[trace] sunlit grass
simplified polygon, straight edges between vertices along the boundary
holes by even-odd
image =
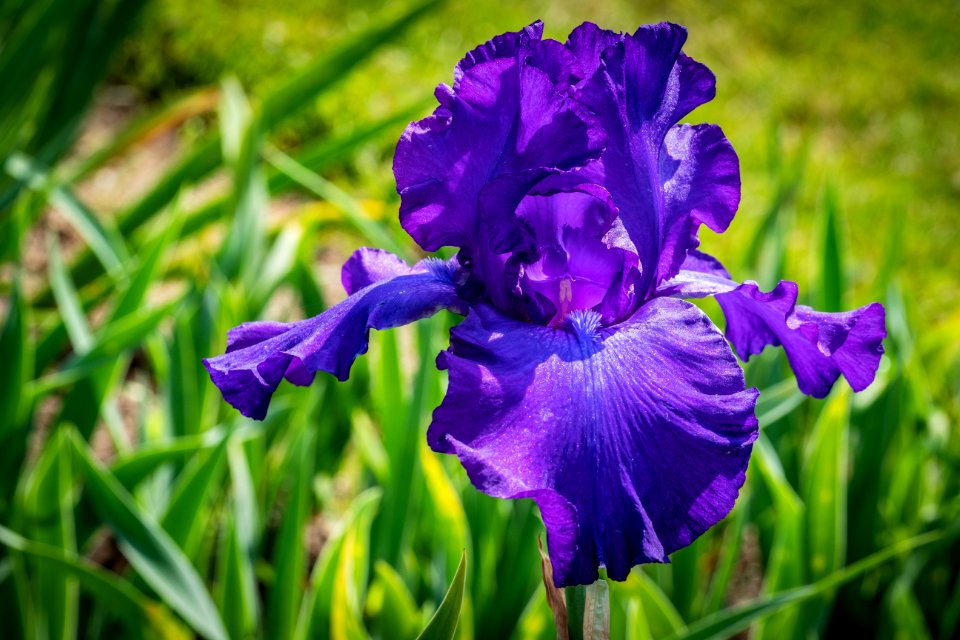
[[[344,385],[324,375],[309,389],[282,386],[264,423],[245,421],[224,404],[201,366],[201,358],[222,352],[226,329],[248,319],[317,312],[336,300],[337,237],[416,254],[396,222],[383,140],[395,138],[467,43],[520,24],[529,8],[515,6],[466,26],[469,17],[398,7],[343,30],[296,69],[259,87],[230,81],[142,119],[88,156],[62,161],[80,124],[43,116],[50,102],[70,98],[70,113],[81,114],[93,92],[66,93],[57,83],[30,83],[29,73],[100,78],[106,61],[52,55],[83,29],[52,0],[0,9],[5,44],[20,42],[33,23],[13,13],[50,20],[47,45],[28,58],[0,54],[0,75],[23,82],[28,99],[0,98],[0,240],[3,244],[0,405],[0,607],[10,636],[62,638],[136,636],[415,638],[425,627],[447,638],[450,604],[460,597],[459,638],[550,638],[555,634],[540,575],[540,520],[532,503],[497,501],[476,492],[455,460],[428,451],[424,432],[446,384],[433,362],[455,317],[441,314],[414,327],[379,333]],[[779,75],[770,52],[803,48],[772,16],[748,14],[714,23],[680,4],[676,15],[603,6],[584,16],[562,4],[541,8],[553,35],[590,16],[619,28],[664,16],[692,26],[694,51],[721,76],[719,104],[705,116],[727,129],[744,162],[744,213],[725,238],[704,234],[705,249],[718,248],[731,270],[771,284],[787,271],[803,273],[820,307],[852,307],[881,299],[888,310],[887,352],[873,387],[856,396],[841,383],[824,402],[801,397],[782,356],[768,351],[747,365],[747,382],[763,390],[757,412],[763,428],[740,500],[731,516],[663,566],[638,567],[627,582],[611,584],[611,638],[725,637],[751,625],[757,637],[782,638],[841,633],[852,625],[889,636],[951,638],[960,624],[958,416],[960,412],[960,317],[918,295],[918,283],[954,282],[948,258],[937,258],[947,188],[928,200],[929,243],[892,221],[919,188],[862,175],[883,166],[882,159],[861,162],[850,157],[851,114],[839,106],[839,132],[791,111],[804,102],[831,114],[833,99],[798,90],[814,62]],[[197,108],[211,126],[145,194],[112,217],[91,209],[76,194],[83,180],[138,147],[154,127],[181,120]],[[323,118],[400,67],[412,78],[413,59],[427,60],[407,95],[379,114],[359,108],[325,136],[288,149],[290,118],[319,103]],[[910,157],[924,152],[871,129],[875,154],[893,146]],[[744,26],[767,21],[770,31],[744,39],[744,52],[726,49]],[[191,188],[219,175],[222,186],[208,201],[192,201]],[[295,195],[294,212],[266,218],[269,202]],[[904,97],[904,113],[938,114],[940,106]],[[438,34],[436,53],[408,42]],[[51,209],[68,225],[61,234],[51,222]],[[761,79],[779,87],[752,96]],[[100,43],[104,55],[118,43]]]

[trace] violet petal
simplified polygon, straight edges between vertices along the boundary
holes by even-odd
[[[566,326],[557,329],[511,320],[485,305],[474,307],[465,321],[453,330],[451,347],[438,361],[449,370],[449,388],[428,432],[428,441],[436,451],[457,454],[474,484],[485,493],[502,498],[531,497],[538,503],[548,534],[548,546],[558,586],[592,583],[603,565],[612,579],[623,580],[634,565],[643,562],[665,562],[670,552],[687,545],[730,512],[742,483],[757,425],[753,412],[758,392],[745,389],[742,371],[721,334],[695,306],[663,297],[644,305],[632,318],[614,328],[598,329],[599,316],[592,312],[575,312]]]

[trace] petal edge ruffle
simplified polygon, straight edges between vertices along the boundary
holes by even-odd
[[[246,323],[230,331],[227,353],[203,361],[214,383],[220,390],[225,400],[248,418],[264,419],[272,395],[285,377],[295,384],[309,384],[317,371],[325,371],[345,381],[355,358],[366,352],[370,329],[382,330],[403,325],[431,315],[444,308],[462,313],[466,311],[456,292],[456,263],[430,259],[420,263],[406,273],[372,283],[360,289],[341,302],[315,317],[290,324],[267,322]]]
[[[554,329],[511,320],[482,305],[473,308],[465,321],[453,330],[451,347],[438,361],[450,371],[448,391],[428,431],[428,442],[437,451],[457,454],[474,484],[485,493],[502,498],[531,497],[537,501],[548,532],[548,544],[558,586],[594,582],[599,566],[605,566],[610,577],[622,581],[636,563],[666,560],[669,553],[688,544],[731,510],[743,480],[752,442],[756,438],[755,390],[745,390],[742,372],[721,334],[696,307],[680,300],[656,299],[643,306],[632,318],[614,328],[598,329],[581,317],[576,326]],[[685,470],[678,481],[677,468]]]

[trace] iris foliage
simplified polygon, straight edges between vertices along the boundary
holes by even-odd
[[[532,503],[496,501],[475,491],[455,461],[428,452],[424,431],[446,383],[433,364],[453,318],[442,314],[410,328],[374,333],[369,356],[357,362],[346,384],[324,376],[309,391],[281,387],[263,424],[244,419],[224,405],[199,361],[222,350],[225,330],[251,318],[289,319],[275,308],[285,298],[314,313],[336,302],[317,267],[317,250],[343,237],[417,257],[395,221],[396,202],[359,201],[322,175],[348,165],[383,132],[395,139],[406,122],[427,110],[423,104],[309,143],[288,156],[272,145],[276,130],[305,107],[337,91],[337,82],[374,57],[434,7],[398,7],[320,47],[313,62],[254,97],[230,80],[209,92],[216,125],[144,194],[113,216],[91,210],[76,193],[83,180],[205,101],[196,95],[135,122],[93,152],[64,160],[110,54],[136,17],[137,2],[6,2],[0,12],[0,76],[20,84],[0,97],[0,239],[3,243],[3,319],[0,334],[0,607],[10,636],[47,637],[329,637],[448,637],[456,618],[459,638],[552,637],[555,630],[542,588],[537,538],[544,531]],[[894,250],[860,300],[883,300],[890,334],[875,386],[854,397],[842,383],[823,401],[802,397],[782,356],[769,351],[747,365],[747,383],[762,390],[756,413],[761,427],[741,498],[730,516],[665,565],[635,569],[624,583],[611,583],[611,637],[725,637],[750,625],[761,638],[839,632],[853,624],[892,636],[953,638],[960,623],[958,463],[956,318],[935,325],[919,320]],[[820,308],[843,309],[843,285],[860,266],[844,259],[843,189],[825,190],[817,210],[794,206],[810,157],[784,149],[771,133],[766,205],[751,227],[736,230],[752,240],[725,265],[769,283],[792,267],[809,270]],[[187,190],[218,173],[229,186],[210,200],[192,199]],[[265,204],[291,193],[307,203],[291,214],[263,217]],[[50,209],[69,225],[73,248],[48,227]],[[784,240],[798,235],[810,249],[799,262]],[[31,258],[40,253],[44,278],[31,280]],[[798,233],[796,219],[816,222]]]

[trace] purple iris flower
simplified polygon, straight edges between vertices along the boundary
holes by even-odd
[[[518,32],[500,35],[469,52],[455,68],[453,86],[439,85],[435,113],[408,126],[398,144],[394,164],[403,227],[425,251],[457,246],[457,257],[447,261],[429,258],[411,266],[387,252],[362,247],[343,265],[342,280],[349,297],[317,317],[289,324],[252,321],[229,332],[226,354],[204,361],[226,400],[247,417],[262,419],[281,379],[306,386],[320,370],[346,380],[353,361],[367,349],[369,330],[396,327],[447,309],[467,316],[451,333],[451,347],[439,355],[438,366],[449,371],[448,391],[428,430],[428,442],[435,451],[457,455],[477,489],[499,498],[531,498],[539,505],[557,585],[593,583],[601,566],[613,580],[623,580],[639,562],[668,562],[668,554],[689,544],[731,511],[741,487],[758,427],[754,412],[758,391],[747,388],[734,351],[745,360],[768,345],[783,346],[802,392],[823,398],[841,374],[857,392],[871,384],[883,352],[884,308],[876,303],[846,313],[823,313],[797,304],[797,285],[784,280],[767,294],[752,282],[736,283],[717,260],[698,251],[698,227],[725,232],[741,198],[738,157],[718,126],[677,124],[687,113],[715,96],[713,73],[681,52],[687,31],[669,23],[641,27],[633,34],[614,33],[585,22],[564,43],[543,39],[539,21]],[[715,296],[726,316],[726,336],[686,298]]]

